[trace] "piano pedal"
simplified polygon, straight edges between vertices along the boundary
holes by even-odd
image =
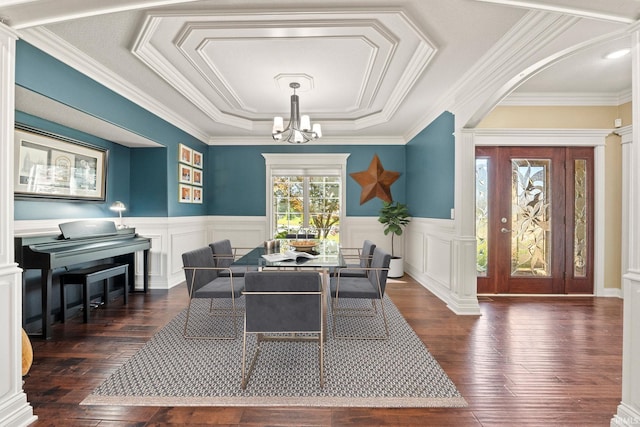
[[[96,309],[104,305],[104,302],[100,299],[92,301],[91,301],[89,305],[90,305],[90,308]]]

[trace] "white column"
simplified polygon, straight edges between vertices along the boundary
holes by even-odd
[[[475,151],[473,141],[473,134],[462,132],[456,122],[455,147],[455,197],[454,202],[455,236],[452,242],[451,259],[452,270],[451,275],[451,291],[449,308],[457,314],[472,315],[481,315],[477,295],[476,250],[475,221]]]
[[[0,177],[0,426],[25,426],[37,420],[22,388],[21,368],[22,364],[21,350],[22,306],[22,283],[21,272],[14,260],[13,237],[13,186],[14,132],[15,58],[16,34],[0,22]]]
[[[623,264],[627,268],[623,273],[623,288],[624,302],[623,327],[622,395],[622,400],[615,415],[611,421],[611,426],[640,426],[640,356],[640,168],[640,125],[640,50],[640,33],[637,27],[632,36],[632,114],[633,118],[632,139],[631,143],[624,146],[625,153],[628,157],[624,166],[629,168],[622,175],[628,179],[628,184],[623,187],[623,200],[627,200],[623,217],[623,236],[628,235],[623,253],[627,258]]]

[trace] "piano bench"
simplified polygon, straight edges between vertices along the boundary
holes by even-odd
[[[61,305],[61,315],[63,324],[66,320],[66,310],[67,308],[65,288],[68,285],[82,285],[83,301],[83,322],[88,324],[90,307],[90,285],[96,282],[103,281],[103,286],[104,304],[108,305],[109,293],[108,279],[124,274],[124,304],[127,305],[128,293],[129,289],[128,282],[128,264],[103,264],[82,269],[69,271],[60,275]]]

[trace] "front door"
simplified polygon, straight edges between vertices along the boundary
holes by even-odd
[[[593,293],[593,149],[585,147],[476,147],[476,223],[478,242],[478,293],[547,294]]]

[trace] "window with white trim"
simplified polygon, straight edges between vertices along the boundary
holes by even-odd
[[[343,216],[345,193],[344,185],[346,173],[346,160],[349,154],[290,154],[262,153],[266,160],[267,186],[267,215],[271,237],[285,237],[289,235],[303,236],[309,234],[319,237],[339,241],[340,222]]]

